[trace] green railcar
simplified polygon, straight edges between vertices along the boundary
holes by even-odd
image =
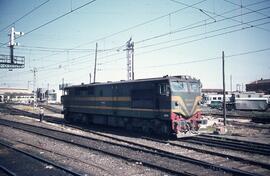
[[[129,81],[112,82],[70,86],[64,89],[64,94],[62,97],[63,111],[65,120],[71,123],[98,124],[115,127],[121,127],[130,130],[148,132],[167,135],[185,133],[192,130],[198,130],[201,117],[200,100],[201,100],[200,91],[201,85],[200,80],[198,80],[189,76],[166,76],[158,78],[141,79]]]

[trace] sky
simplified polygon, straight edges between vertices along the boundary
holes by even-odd
[[[14,55],[25,57],[25,67],[18,69],[0,69],[0,87],[33,88],[33,68],[37,68],[37,80],[36,87],[50,88],[57,89],[62,82],[74,84],[89,83],[89,73],[94,74],[95,47],[98,42],[96,82],[100,82],[126,80],[126,57],[125,44],[131,37],[134,42],[134,65],[135,79],[159,77],[166,75],[189,75],[201,80],[203,88],[222,88],[222,50],[225,55],[225,67],[226,89],[230,91],[230,75],[232,79],[232,89],[236,90],[236,84],[244,85],[261,78],[265,79],[270,78],[270,0],[125,0],[29,0],[25,1],[17,0],[0,0],[0,55],[9,55],[10,50],[8,46],[10,29],[14,27],[16,31],[26,33],[16,39],[20,46],[15,46]]]

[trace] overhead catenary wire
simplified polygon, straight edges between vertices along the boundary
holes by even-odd
[[[193,6],[201,3],[205,1],[200,1],[200,2],[190,5],[186,5],[187,7],[179,9],[175,11],[171,12],[168,14],[161,16],[158,17],[140,24],[134,26],[127,29],[125,30],[131,30],[129,29],[135,28],[141,25],[149,23],[156,20],[160,19],[169,15],[169,14],[173,14],[178,12],[184,9],[191,7],[193,7]],[[256,5],[264,2],[268,0],[263,0],[265,1],[262,1],[246,5],[246,7]],[[54,53],[43,57],[41,57],[41,59],[44,58],[57,55],[62,53]],[[112,50],[123,47],[125,46],[123,45],[109,49],[106,50]],[[222,15],[236,10],[240,8],[238,8],[236,9],[230,10],[226,12],[222,13]],[[200,23],[201,21],[194,23],[191,25],[189,26],[193,26],[192,25]],[[76,47],[72,48],[68,48],[71,50],[71,49],[75,49]],[[119,31],[118,33],[125,32],[123,31]],[[168,34],[164,34],[167,35],[171,34],[174,32],[172,32]],[[138,42],[144,42],[145,40],[141,41]],[[208,24],[204,24],[204,26],[206,25]],[[112,36],[114,35],[113,33]],[[203,19],[202,21],[204,21]],[[188,27],[187,25],[186,27]],[[158,35],[157,37],[159,37]],[[153,39],[155,39],[154,37]],[[113,55],[115,55],[114,53]]]
[[[192,7],[190,8],[192,8],[200,11],[205,13],[206,12],[211,14],[216,15],[225,19],[227,19],[228,18],[226,17],[222,15],[217,14],[207,10],[200,8],[198,8],[194,6]],[[237,20],[233,18],[230,18],[229,16],[228,20],[229,19],[236,22],[243,24],[249,25],[251,24],[245,23],[242,21]],[[188,6],[188,4],[186,4],[186,3],[175,0],[170,0],[172,1],[182,5]],[[258,29],[260,29],[270,32],[270,30],[263,28],[258,27]],[[253,12],[252,10],[253,13],[257,11],[255,11]],[[241,6],[240,6],[241,8],[243,7]],[[241,15],[242,17],[242,12]]]
[[[221,56],[217,56],[215,57],[208,58],[202,59],[196,59],[192,58],[186,59],[184,60],[191,60],[191,61],[180,62],[176,63],[167,64],[157,65],[141,67],[138,67],[138,69],[152,68],[167,67],[179,65],[190,64],[204,62],[215,60],[220,60],[221,58]],[[258,53],[268,51],[270,50],[270,47],[266,48],[265,48],[254,50],[248,51],[226,55],[226,59],[245,55]],[[185,59],[182,58],[180,59],[183,60]]]
[[[252,26],[248,26],[248,27],[237,29],[233,29],[235,30],[228,31],[221,33],[208,36],[207,36],[200,38],[183,42],[181,43],[176,44],[164,47],[162,47],[155,49],[139,53],[135,54],[138,55],[142,55],[157,51],[163,50],[166,49],[183,45],[190,43],[191,43],[207,39],[219,36],[224,35],[231,33],[248,29],[252,28]],[[102,64],[108,64],[114,62],[118,60],[122,60],[127,58],[126,57],[122,57],[112,60],[103,62]],[[75,57],[77,58],[73,58],[70,60],[80,59],[78,58],[88,57],[88,55],[82,55],[84,56]],[[50,67],[48,66],[47,66],[45,67],[39,67],[39,69],[45,69],[42,71],[48,70],[46,69],[52,70],[46,67]],[[270,22],[266,22],[259,24],[253,26],[258,26],[266,24],[269,24]],[[81,61],[83,62],[79,62],[80,63],[85,63],[90,61]],[[51,64],[50,66],[56,66],[55,65],[55,64]],[[105,59],[101,57],[99,60]],[[254,23],[257,20],[253,20]],[[262,18],[260,19],[264,19],[266,18]],[[240,25],[239,23],[238,27]],[[64,63],[62,62],[61,62],[62,64]],[[59,68],[54,68],[57,69]],[[78,65],[78,61],[77,63]]]
[[[104,37],[99,38],[89,42],[78,45],[69,49],[70,50],[75,49],[83,45],[90,44],[98,41],[103,40],[108,38],[119,34],[136,28],[150,23],[166,17],[173,14],[179,13],[179,12],[184,10],[195,5],[197,5],[206,1],[207,0],[203,0],[198,2],[187,6],[183,8],[178,9],[174,11],[170,12],[167,14],[160,16],[154,18],[141,23],[135,25],[122,30],[108,35]],[[126,45],[122,45],[109,49],[106,50],[106,51],[119,49],[120,48],[125,46]],[[72,12],[76,10],[78,10],[78,8],[82,8],[82,6],[79,7],[75,9],[70,12],[68,12],[68,14]],[[83,5],[84,6],[89,4],[93,2],[91,0],[90,2]],[[52,56],[58,54],[51,54],[53,55],[44,56],[47,57]],[[0,47],[5,45],[8,43],[3,43]],[[41,26],[43,27],[46,23],[45,24],[38,27],[37,26],[38,30]],[[34,30],[36,29],[34,29],[32,30],[26,33],[26,34]],[[55,21],[55,19],[50,21]],[[65,17],[67,14],[64,14]],[[48,21],[47,23],[49,23]],[[63,15],[62,16],[63,18]],[[59,20],[59,17],[58,18]]]
[[[86,6],[95,2],[96,1],[98,0],[92,0],[74,9],[70,10],[70,11],[63,14],[43,24],[37,27],[32,29],[29,31],[24,33],[24,35],[16,37],[19,38],[23,36],[25,36],[45,26],[47,26],[47,25],[52,23],[72,13]],[[8,43],[7,41],[4,45]]]
[[[248,10],[256,13],[264,16],[266,17],[269,16],[261,12],[256,11],[247,7],[248,6],[243,6],[243,5],[232,2],[228,0],[224,0],[224,1],[234,5]]]
[[[146,45],[141,46],[136,48],[137,49],[146,48],[155,46],[163,44],[167,44],[171,42],[179,41],[180,40],[187,39],[203,35],[206,35],[207,34],[216,32],[228,29],[240,26],[242,26],[242,24],[234,24],[236,25],[227,26],[222,28],[216,29],[210,31],[204,32],[197,34],[195,34],[183,37],[170,40],[160,42],[152,44]],[[268,17],[264,17],[264,18],[257,19],[249,21],[247,22],[250,23],[256,22],[264,20],[269,19]],[[257,25],[253,25],[251,26],[246,27],[248,28],[257,27]],[[246,29],[247,28],[244,28],[242,29]],[[243,30],[241,29],[239,29],[239,30]]]
[[[203,37],[198,39],[188,41],[181,43],[168,46],[159,48],[157,49],[152,50],[136,54],[139,55],[146,54],[151,52],[158,51],[165,49],[167,49],[173,47],[179,46],[190,43],[198,41],[203,40],[210,38],[227,34],[234,32],[235,32],[251,28],[253,27],[245,27],[247,28],[242,28],[230,31],[225,32],[223,33],[217,34],[210,36]],[[125,57],[121,57],[123,58],[120,58],[105,62],[102,64],[106,64],[120,60],[125,59]],[[47,69],[52,70],[46,67],[55,66],[55,64],[50,64],[52,65],[48,65],[45,67],[39,67],[39,69],[45,69],[42,71],[49,70]],[[88,57],[90,55],[85,55],[77,57],[76,57],[69,60],[74,60],[79,59],[84,57]],[[266,22],[257,25],[253,25],[256,26],[267,24],[270,23],[270,22]],[[258,20],[265,19],[266,18],[262,18]],[[254,20],[251,22],[255,22],[257,20]],[[100,60],[104,59],[105,58],[100,58]],[[82,62],[80,63],[86,63],[84,62],[86,61]],[[60,63],[63,64],[63,62]],[[56,68],[54,69],[59,69],[57,68]],[[88,60],[87,62],[89,62]],[[28,72],[27,70],[26,72]]]
[[[170,16],[170,15],[178,13],[184,10],[194,6],[202,3],[206,1],[207,0],[204,0],[200,1],[190,5],[185,6],[187,7],[181,8],[179,9],[168,13],[164,15],[159,16],[149,20],[143,22],[129,27],[125,29],[119,31],[105,36],[88,42],[81,44],[75,47],[76,48],[80,47],[81,46],[97,42],[101,40],[103,40],[117,35],[124,32],[129,31],[131,30],[139,27],[153,22],[164,18]],[[125,46],[124,44],[123,46]]]
[[[241,24],[237,24],[239,25],[235,25],[228,27],[227,27],[214,31],[206,32],[208,33],[220,31],[220,30],[225,29],[232,27],[241,26]],[[245,28],[234,31],[229,32],[224,33],[226,34],[242,30],[254,27],[257,27],[258,25],[253,26],[251,25],[247,28]],[[121,54],[122,53],[115,53],[117,54],[113,54],[106,56],[102,57],[98,60],[101,60],[105,58]],[[198,25],[200,26],[195,26],[188,28],[183,28],[182,27],[183,31],[199,27],[202,25]],[[149,39],[145,39],[135,42],[137,44],[143,42],[147,41],[145,40],[151,40]],[[123,56],[122,58],[112,60],[112,61],[104,63],[111,63],[117,60],[125,59],[124,58]],[[196,40],[192,41],[190,41],[183,43],[185,44],[201,40],[203,40],[203,38],[201,39]],[[190,38],[195,36],[189,36],[187,37],[183,37],[183,39],[185,39]],[[155,36],[157,37],[151,37],[151,39],[159,38],[160,35]],[[251,20],[253,21],[249,21],[248,23],[255,22],[258,20]],[[238,17],[241,15],[236,15],[231,18],[234,18]],[[149,52],[152,52],[160,49],[164,49],[165,48],[161,48],[157,49]],[[144,46],[142,47],[137,47],[136,49],[144,48]],[[266,8],[261,8],[263,9],[267,9],[270,8],[270,7],[264,7]],[[155,44],[150,45],[152,46],[160,44],[159,43]],[[263,19],[258,19],[260,20],[265,19],[267,18],[261,18]],[[211,37],[211,36],[209,37],[204,38],[206,39]],[[225,20],[223,19],[219,21],[223,21]],[[177,32],[182,32],[178,30],[177,30]],[[140,53],[136,54],[138,55],[142,54]],[[221,34],[220,34],[216,36],[223,35]],[[246,14],[250,14],[251,13],[246,13]],[[256,11],[262,10],[260,9]],[[166,41],[167,43],[170,41]],[[226,20],[228,20],[229,19],[224,19]],[[241,14],[244,15],[246,15],[245,14]],[[168,33],[165,34],[168,35]],[[205,34],[207,33],[202,33]],[[86,62],[81,62],[84,63]],[[200,33],[199,35],[201,35]],[[214,37],[213,35],[212,37]],[[182,43],[181,44],[182,46]]]
[[[33,9],[26,13],[21,17],[17,19],[13,22],[8,25],[0,30],[0,32],[1,32],[10,27],[21,20],[35,11],[50,1],[51,0],[48,0],[35,7]]]
[[[176,33],[187,31],[193,29],[199,28],[204,26],[213,24],[219,22],[220,22],[231,19],[241,16],[246,15],[253,13],[255,12],[246,12],[246,13],[238,15],[235,15],[231,17],[227,17],[220,20],[213,21],[203,24],[201,24],[194,26],[183,27],[175,30],[173,31],[168,32],[158,35],[147,38],[139,41],[138,41],[133,42],[137,44],[140,43],[145,42],[151,40],[159,38]],[[270,8],[270,6],[266,7],[264,7],[260,9],[256,10],[259,11],[265,10]],[[270,17],[266,17],[269,18],[270,18]]]
[[[198,63],[211,61],[216,60],[220,60],[221,58],[221,56],[218,56],[214,57],[201,59],[195,58],[178,58],[181,60],[190,60],[192,61],[187,61],[174,63],[158,65],[148,66],[140,67],[135,68],[137,69],[156,68],[165,67],[170,67],[182,65],[189,64],[193,64]],[[268,48],[264,48],[260,49],[246,51],[240,52],[239,53],[227,54],[225,59],[233,58],[234,57],[246,55],[258,53],[263,52],[270,51],[270,50],[269,46]],[[69,71],[64,72],[63,74],[70,73],[72,73],[76,72],[81,71],[81,69],[79,70],[75,70],[71,72]],[[46,78],[51,77],[53,77],[57,75],[53,74],[50,76],[46,75]],[[122,68],[122,70],[125,70],[127,68]],[[84,68],[89,68],[88,66]],[[119,68],[116,69],[119,70]],[[108,70],[107,68],[106,70]]]
[[[252,28],[256,26],[260,26],[262,25],[269,24],[270,22],[266,22],[256,25],[243,28],[241,27],[240,29],[236,29],[213,35],[202,37],[197,39],[191,40],[176,44],[164,47],[159,47],[161,48],[154,49],[147,51],[135,54],[138,56],[138,55],[142,55],[157,51],[159,51],[170,48],[175,47],[176,47],[187,44],[203,40],[219,36],[229,34],[231,33],[240,31]],[[119,58],[109,61],[102,63],[104,64],[108,64],[114,62],[118,60],[122,60],[126,58],[124,57],[120,57],[122,58]],[[192,35],[191,37],[193,37]],[[100,59],[102,59],[101,57]]]
[[[205,37],[203,37],[198,39],[192,40],[177,44],[168,46],[167,47],[163,47],[156,49],[140,53],[139,53],[135,55],[140,55],[147,54],[151,52],[158,51],[165,49],[182,45],[198,41],[203,40],[214,37],[223,35],[239,31],[251,28],[253,27],[245,27],[247,28],[242,28],[229,31],[218,34],[213,35]],[[108,64],[114,62],[118,60],[122,60],[127,58],[124,57],[123,57],[116,59],[105,62],[102,64]],[[267,24],[269,24],[270,22],[266,22],[262,23],[257,25],[257,26]],[[82,62],[80,63],[84,63],[86,62]],[[100,60],[102,59],[101,57]]]

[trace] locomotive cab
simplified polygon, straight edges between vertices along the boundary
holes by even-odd
[[[200,93],[201,84],[199,80],[184,78],[186,79],[174,79],[170,80],[171,102],[171,110],[172,108],[171,114],[172,128],[173,130],[176,134],[181,133],[194,132],[198,131],[201,114],[200,105],[201,98]]]

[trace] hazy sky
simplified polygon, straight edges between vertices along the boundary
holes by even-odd
[[[204,88],[222,88],[221,53],[225,52],[227,90],[230,86],[229,79],[232,74],[234,90],[236,84],[245,84],[260,78],[270,78],[270,0],[147,0],[97,0],[77,10],[77,8],[91,1],[83,0],[0,0],[0,54],[9,55],[7,44],[10,27],[6,28],[10,24],[17,30],[27,34],[15,40],[21,44],[15,48],[15,55],[25,56],[25,68],[12,70],[0,69],[0,87],[16,87],[27,88],[28,82],[33,80],[32,68],[37,67],[37,87],[46,87],[49,82],[50,87],[57,89],[63,78],[66,82],[74,84],[89,83],[89,72],[93,75],[95,42],[98,42],[98,59],[96,80],[100,82],[126,80],[126,62],[125,43],[131,36],[135,46],[135,79],[140,78],[159,77],[165,75],[191,75],[201,80]],[[58,17],[58,19],[46,25],[40,26]],[[69,12],[65,17],[59,17]],[[33,11],[24,17],[29,11]]]

